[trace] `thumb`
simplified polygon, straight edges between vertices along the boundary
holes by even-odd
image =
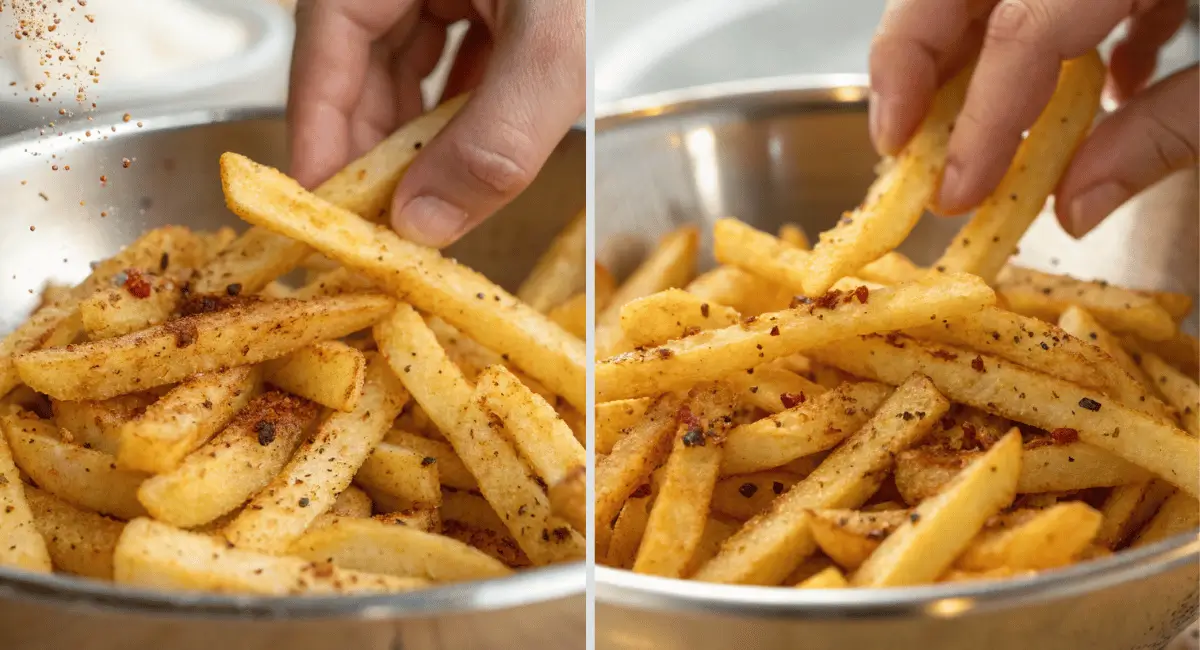
[[[1082,237],[1127,200],[1175,171],[1197,165],[1199,110],[1196,99],[1200,86],[1198,68],[1193,66],[1174,74],[1142,92],[1099,125],[1078,151],[1056,191],[1056,208],[1059,220],[1066,231],[1076,237]]]
[[[511,2],[498,27],[497,45],[483,80],[458,115],[417,157],[397,188],[392,205],[392,225],[404,238],[433,247],[443,247],[458,239],[524,190],[530,184],[565,133],[584,111],[585,85],[584,2],[568,1]]]

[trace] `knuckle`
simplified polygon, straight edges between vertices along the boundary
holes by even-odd
[[[1198,147],[1195,136],[1184,132],[1175,121],[1153,112],[1151,116],[1152,122],[1150,137],[1158,163],[1162,165],[1164,170],[1176,170],[1196,165],[1200,159],[1198,152]]]
[[[485,193],[507,197],[517,194],[531,183],[536,175],[537,157],[532,141],[518,129],[504,125],[495,125],[485,140],[467,139],[458,143],[456,153],[462,166],[477,189]]]
[[[988,22],[987,31],[987,40],[995,42],[1027,44],[1039,41],[1049,28],[1051,19],[1044,5],[1036,0],[1002,0],[995,8]]]

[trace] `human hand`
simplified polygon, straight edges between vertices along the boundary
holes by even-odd
[[[473,88],[472,95],[453,121],[421,151],[397,188],[391,210],[393,227],[407,239],[439,248],[457,240],[528,186],[564,134],[585,110],[585,4],[583,0],[301,0],[297,10],[297,33],[288,106],[293,176],[308,188],[319,184],[423,111],[420,81],[436,67],[445,46],[447,26],[463,19],[472,21],[446,83],[445,98]]]
[[[1080,238],[1129,198],[1176,170],[1196,165],[1200,116],[1196,99],[1200,90],[1196,65],[1146,88],[1157,62],[1158,52],[1186,20],[1187,0],[891,0],[873,42],[870,58],[871,88],[870,131],[881,153],[896,153],[916,130],[939,85],[978,53],[978,63],[948,147],[947,162],[936,206],[940,213],[957,214],[976,206],[994,189],[1006,171],[1026,129],[1034,122],[1053,94],[1061,61],[1082,55],[1099,44],[1123,20],[1130,19],[1127,37],[1114,49],[1109,66],[1108,91],[1123,105],[1097,127],[1081,146],[1055,192],[1059,221],[1070,234]]]

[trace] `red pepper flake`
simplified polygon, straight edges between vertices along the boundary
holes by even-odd
[[[1055,444],[1066,444],[1078,441],[1079,439],[1079,435],[1077,430],[1072,428],[1056,428],[1049,433]]]
[[[816,308],[832,309],[836,307],[843,294],[842,290],[832,289],[820,297],[814,300],[813,305]]]
[[[140,269],[125,269],[126,277],[123,287],[135,298],[144,299],[149,298],[152,292],[151,284],[144,277]]]
[[[781,402],[785,409],[789,409],[806,402],[806,395],[802,392],[798,393],[782,393],[780,396]]]
[[[710,312],[710,307],[708,303],[704,303],[700,305],[700,310],[702,317],[707,318]]]
[[[690,429],[695,428],[699,428],[701,424],[699,419],[693,414],[690,408],[686,403],[679,408],[677,412],[677,421]]]
[[[952,361],[957,359],[957,354],[952,353],[941,349],[936,350],[932,351],[932,356],[936,358],[948,361]]]
[[[986,373],[986,371],[983,360],[980,356],[976,356],[971,362],[971,368],[976,371],[982,373]]]
[[[869,288],[864,285],[861,285],[854,289],[854,296],[861,304],[865,304],[868,302],[869,294]]]
[[[780,331],[778,326],[773,326],[771,330],[770,331],[770,336],[778,336],[780,335]]]

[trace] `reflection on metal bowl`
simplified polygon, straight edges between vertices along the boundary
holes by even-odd
[[[308,649],[583,648],[585,568],[578,563],[527,571],[506,579],[457,585],[395,596],[275,598],[153,592],[64,576],[37,576],[0,568],[0,647],[45,650],[79,646],[99,650],[140,648],[197,649]],[[123,122],[120,115],[99,117],[85,128],[108,134],[108,139],[86,138],[82,132],[40,138],[29,132],[0,142],[0,332],[10,331],[36,304],[38,291],[47,281],[76,282],[87,275],[89,261],[107,257],[148,228],[174,223],[209,229],[225,225],[245,227],[225,209],[216,164],[222,151],[235,151],[267,164],[286,165],[286,140],[279,111],[231,110],[139,117],[143,126]],[[551,239],[584,204],[585,137],[575,130],[565,138],[534,185],[503,212],[446,252],[512,290],[519,283]]]
[[[1190,533],[1144,549],[1028,579],[887,590],[806,590],[718,585],[662,579],[609,568],[597,568],[597,647],[633,650],[644,648],[762,648],[936,650],[985,647],[1009,650],[1080,648],[1099,649],[1160,648],[1197,615],[1199,536]],[[599,110],[596,141],[596,222],[598,258],[620,274],[630,271],[652,239],[683,223],[699,223],[707,237],[714,220],[732,215],[771,232],[785,221],[801,224],[812,238],[860,201],[872,178],[877,158],[867,138],[864,78],[843,76],[768,79],[704,87],[623,101]],[[1050,215],[1043,215],[1021,244],[1020,264],[1142,287],[1197,292],[1196,193],[1194,172],[1189,171],[1129,205],[1082,243],[1062,235]],[[962,222],[927,216],[900,249],[921,264],[933,262]],[[712,265],[707,240],[701,265]],[[1154,228],[1137,227],[1151,217]]]

